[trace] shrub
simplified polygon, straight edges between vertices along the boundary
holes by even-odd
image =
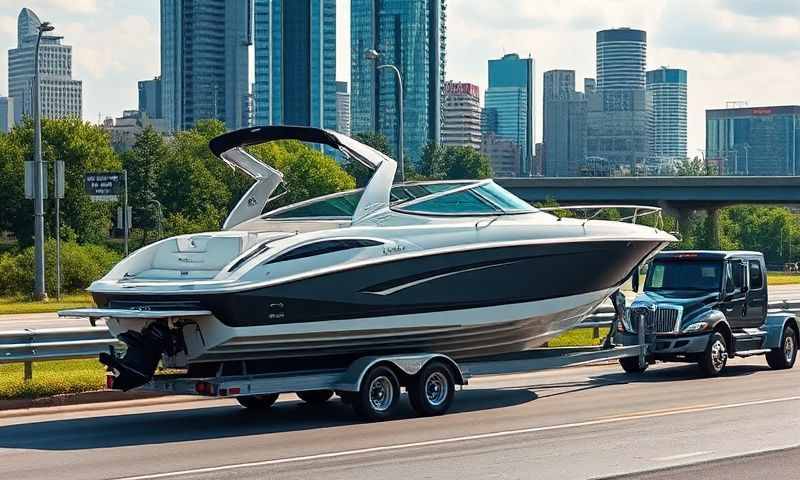
[[[98,245],[81,245],[74,242],[62,242],[61,251],[62,293],[76,292],[89,286],[91,282],[101,277],[113,267],[121,258],[118,253]],[[0,295],[18,295],[27,296],[32,293],[34,284],[34,252],[33,247],[29,247],[16,254],[8,253],[0,255]],[[56,246],[54,240],[48,240],[45,245],[46,274],[45,278],[48,295],[55,295],[56,287]]]

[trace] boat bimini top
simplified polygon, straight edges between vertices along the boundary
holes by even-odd
[[[223,134],[211,140],[209,146],[213,154],[234,168],[242,171],[253,178],[255,182],[232,210],[222,226],[225,231],[261,214],[268,200],[278,197],[272,195],[283,182],[283,174],[255,157],[246,151],[245,147],[278,140],[293,140],[326,145],[339,151],[347,158],[358,162],[374,172],[360,199],[353,216],[354,223],[375,211],[388,206],[390,201],[390,192],[396,169],[396,162],[379,151],[345,136],[329,130],[296,126],[262,126],[242,129]]]

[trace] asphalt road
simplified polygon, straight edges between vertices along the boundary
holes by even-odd
[[[0,315],[0,331],[45,328],[66,328],[85,327],[90,325],[86,319],[76,318],[59,318],[56,313],[40,313],[36,314],[22,314]],[[800,285],[782,285],[769,288],[770,301],[786,300],[795,302],[800,301]],[[628,292],[630,295],[629,301],[632,299],[633,292]],[[102,325],[104,321],[99,321],[98,324]]]
[[[604,478],[639,472],[630,479],[724,478],[795,479],[800,477],[800,367],[787,371],[770,371],[761,357],[734,360],[727,375],[714,379],[699,378],[694,366],[671,365],[654,367],[641,376],[625,376],[615,364],[511,376],[477,378],[458,395],[449,415],[432,418],[413,418],[408,407],[397,420],[374,424],[360,422],[347,406],[335,400],[322,407],[311,407],[286,394],[270,413],[245,412],[229,399],[156,406],[123,406],[90,412],[58,412],[0,419],[0,478],[119,479],[264,479],[326,479],[379,478],[383,480],[429,478],[456,479],[573,479]],[[648,474],[640,472],[677,467]]]

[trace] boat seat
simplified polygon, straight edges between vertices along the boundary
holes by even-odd
[[[171,239],[163,244],[155,253],[150,268],[140,272],[136,275],[136,279],[171,280],[202,279],[212,279],[226,265],[239,255],[242,250],[244,237],[238,236],[226,236],[222,237],[202,236],[195,237]]]

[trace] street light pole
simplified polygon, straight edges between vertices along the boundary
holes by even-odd
[[[389,64],[383,64],[376,67],[378,70],[387,68],[392,70],[396,76],[399,94],[399,107],[398,114],[399,118],[398,137],[398,153],[400,180],[403,183],[405,179],[404,152],[404,100],[404,93],[401,73],[395,65]],[[378,60],[381,54],[373,49],[365,51],[365,57],[369,60]]]
[[[34,75],[33,96],[34,136],[34,237],[35,276],[34,295],[35,300],[48,300],[45,286],[44,224],[44,173],[42,155],[41,132],[40,78],[39,63],[39,53],[42,34],[53,30],[55,28],[48,22],[43,22],[38,27],[38,33],[34,51]]]

